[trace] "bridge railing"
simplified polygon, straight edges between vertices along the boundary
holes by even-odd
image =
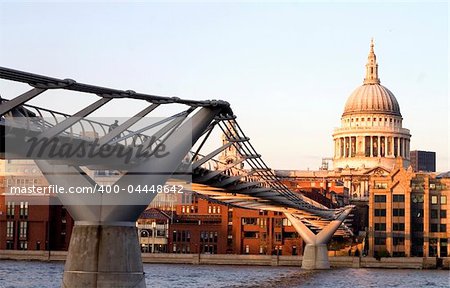
[[[5,114],[3,118],[12,120],[17,118],[17,113],[21,114],[20,122],[27,130],[37,130],[41,132],[53,127],[72,116],[71,115],[27,104],[23,104],[21,108],[13,110]],[[85,139],[101,138],[109,133],[112,125],[85,118],[80,118],[79,121],[61,134],[70,138]],[[144,144],[148,140],[150,136],[143,133],[137,133],[134,131],[126,129],[115,139],[111,142],[136,146]],[[6,99],[0,99],[0,103],[9,101]]]

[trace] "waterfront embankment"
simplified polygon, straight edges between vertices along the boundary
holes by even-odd
[[[144,263],[179,264],[210,265],[236,265],[259,266],[287,266],[300,267],[302,262],[302,256],[251,255],[217,254],[188,254],[142,253],[142,259]],[[381,268],[404,269],[432,269],[439,268],[450,269],[450,257],[442,258],[439,259],[430,257],[396,257],[382,258],[378,260],[372,257],[333,256],[329,257],[331,266],[337,268]],[[65,261],[67,255],[67,251],[33,251],[11,250],[0,250],[0,260],[17,260],[40,261]]]

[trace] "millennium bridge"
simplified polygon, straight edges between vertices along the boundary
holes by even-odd
[[[75,221],[64,271],[62,287],[145,287],[145,282],[135,223],[140,215],[154,198],[157,193],[130,193],[130,187],[165,187],[166,183],[183,182],[187,190],[202,194],[209,199],[238,207],[276,211],[284,213],[306,244],[301,267],[307,269],[329,269],[327,244],[334,234],[348,235],[352,232],[343,222],[354,206],[330,209],[300,194],[289,190],[266,164],[238,123],[229,102],[217,100],[199,101],[145,94],[129,90],[119,90],[79,83],[70,79],[59,79],[0,67],[0,79],[28,87],[26,92],[20,95],[2,95],[0,109],[0,128],[4,140],[1,144],[1,159],[33,159],[50,184],[60,187],[89,187],[95,190],[99,186],[87,171],[104,170],[116,171],[120,177],[113,185],[118,189],[112,193],[70,194],[57,194],[58,198],[67,209]],[[129,100],[141,110],[136,114],[127,116],[125,120],[114,124],[90,117],[97,110],[110,102]],[[64,107],[71,108],[71,103],[77,103],[79,94],[91,95],[94,100],[74,114],[29,104],[32,99],[44,93],[62,93],[57,99]],[[230,146],[239,151],[240,159],[222,164],[216,157]],[[212,143],[213,131],[220,131],[225,137],[220,144]],[[155,120],[148,122],[149,117],[156,113]]]

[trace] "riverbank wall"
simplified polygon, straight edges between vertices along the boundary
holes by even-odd
[[[261,266],[295,266],[300,267],[302,262],[302,256],[251,255],[215,254],[172,254],[158,253],[154,254],[148,253],[142,253],[142,259],[144,263],[177,264],[212,265],[238,265]],[[450,257],[443,258],[401,257],[393,257],[377,259],[371,257],[331,256],[329,258],[331,266],[335,268],[381,268],[404,269],[433,269],[437,268],[450,269]],[[65,261],[67,255],[67,251],[33,251],[11,250],[0,250],[0,260],[46,261]]]

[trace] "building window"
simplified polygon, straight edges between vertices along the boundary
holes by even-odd
[[[393,197],[393,202],[404,202],[405,200],[405,196],[403,195],[398,195],[394,194]]]
[[[374,201],[377,203],[385,203],[386,201],[386,195],[375,195],[374,197]]]
[[[405,224],[403,223],[393,223],[393,231],[404,231],[405,229]]]
[[[375,242],[375,245],[385,245],[386,243],[386,238],[382,237],[376,237],[374,238]]]
[[[434,238],[430,238],[429,241],[429,255],[430,257],[434,257],[438,256],[437,253],[437,251],[438,239]]]
[[[441,195],[440,199],[440,203],[443,204],[447,204],[447,197],[445,195]]]
[[[376,189],[386,189],[387,187],[387,183],[383,182],[375,182],[374,187]]]
[[[259,210],[259,215],[263,215],[262,216],[264,215],[267,216],[268,215],[268,211],[266,210]]]
[[[28,248],[28,246],[27,241],[20,241],[19,244],[19,250],[27,250]]]
[[[446,218],[446,213],[447,215],[446,211],[447,210],[440,210],[440,218]]]
[[[244,238],[258,238],[258,232],[249,231],[245,231],[247,232],[244,232]]]
[[[267,218],[258,218],[259,220],[259,225],[262,229],[263,228],[267,226]]]
[[[13,202],[9,202],[8,200],[7,205],[7,217],[14,217],[14,209],[15,203]]]
[[[6,242],[6,249],[9,250],[13,250],[14,248],[14,241],[9,240],[7,241]]]
[[[430,224],[430,232],[438,232],[438,224],[434,223]]]
[[[284,218],[283,221],[283,226],[286,227],[292,226],[291,222],[286,218]]]
[[[7,221],[7,226],[6,237],[9,238],[13,238],[14,236],[14,221]]]
[[[385,217],[386,215],[386,209],[375,209],[375,216],[381,217]]]
[[[277,227],[282,227],[282,219],[280,218],[275,218],[274,221],[274,226]]]
[[[434,195],[432,195],[431,198],[431,204],[438,204],[438,196]]]
[[[22,238],[27,238],[28,222],[24,221],[20,221],[22,222],[19,222],[19,237]]]
[[[386,223],[375,223],[374,226],[374,230],[377,231],[386,231]]]
[[[412,194],[411,197],[411,201],[414,203],[422,203],[424,202],[424,198],[423,194]],[[413,190],[417,188],[412,187]]]
[[[431,209],[430,213],[431,217],[431,219],[437,219],[438,217],[438,210],[434,209]]]
[[[242,225],[257,225],[257,218],[242,218]]]
[[[395,246],[400,245],[404,245],[405,238],[403,237],[393,237],[393,245]]]
[[[277,242],[281,242],[282,240],[282,234],[280,232],[276,232],[275,235],[275,241]]]
[[[27,218],[28,216],[28,202],[20,202],[20,207],[19,214],[20,218]]]
[[[446,232],[446,224],[440,224],[440,232]]]
[[[403,217],[405,214],[405,209],[393,209],[393,216],[398,216]]]

